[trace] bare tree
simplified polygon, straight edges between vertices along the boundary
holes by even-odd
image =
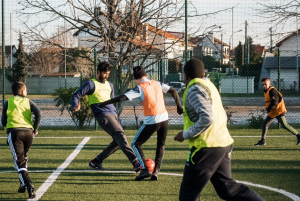
[[[283,36],[289,34],[291,34],[291,32],[286,32],[286,27],[290,26],[290,22],[295,22],[295,26],[296,25],[296,21],[299,16],[300,18],[300,14],[298,10],[300,6],[300,2],[297,0],[284,1],[280,1],[264,0],[266,1],[262,1],[256,2],[262,7],[258,9],[255,9],[257,12],[260,19],[260,23],[269,24],[271,24],[270,25],[272,29],[272,36],[274,36],[277,40]]]
[[[57,48],[42,46],[35,51],[36,52],[31,52],[30,59],[30,64],[32,69],[36,74],[43,75],[51,73],[52,73],[59,70],[58,69],[64,58],[63,59],[62,49],[55,47]]]
[[[19,3],[24,6],[19,12],[28,30],[26,30],[28,39],[35,41],[42,41],[63,48],[63,45],[53,41],[47,32],[47,28],[50,24],[61,23],[61,19],[68,23],[68,28],[65,28],[63,33],[84,33],[86,37],[86,43],[89,43],[91,48],[96,48],[98,54],[102,53],[102,58],[106,58],[113,65],[114,69],[111,73],[111,81],[114,83],[118,93],[124,93],[133,78],[131,70],[134,65],[143,65],[146,71],[151,71],[153,64],[157,63],[169,52],[173,50],[178,43],[183,44],[184,33],[181,37],[176,37],[170,42],[163,41],[166,36],[166,31],[175,24],[178,20],[182,20],[184,16],[184,5],[181,1],[173,0],[70,0],[66,0],[59,4],[57,1],[47,0],[23,0]],[[44,13],[48,16],[43,22],[41,17],[39,22],[33,26],[29,23],[32,16],[36,17]],[[221,11],[217,11],[214,13],[203,14],[207,17],[215,14]],[[129,66],[128,70],[124,73],[125,66]],[[151,30],[147,30],[147,25],[151,25]],[[121,105],[118,110],[119,115],[122,109]],[[195,17],[199,17],[196,12]]]

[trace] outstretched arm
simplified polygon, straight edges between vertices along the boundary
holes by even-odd
[[[178,94],[177,90],[173,89],[175,88],[170,87],[170,89],[166,92],[169,93],[173,96],[173,97],[176,103],[177,107],[177,113],[181,115],[183,112],[183,108],[181,104],[180,98]]]
[[[98,103],[99,107],[102,107],[108,104],[111,104],[124,101],[129,100],[127,97],[128,96],[122,95],[119,96],[114,98],[113,98],[104,102]]]
[[[71,100],[71,105],[76,113],[78,111],[80,110],[80,104],[79,100],[85,95],[90,95],[94,93],[95,89],[95,85],[93,81],[91,80],[85,83],[72,95]]]

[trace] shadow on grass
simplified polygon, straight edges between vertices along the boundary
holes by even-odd
[[[249,147],[244,147],[238,146],[240,147],[235,147],[233,148],[233,152],[238,151],[299,151],[299,148],[289,148],[283,147],[285,148],[275,147],[265,147],[267,146],[261,147],[254,147],[253,145],[253,148]]]
[[[28,200],[25,198],[7,198],[7,197],[4,199],[1,198],[1,200],[11,200],[15,201],[16,200]],[[12,197],[9,195],[13,195],[15,193],[0,193],[0,195],[7,195],[5,196]],[[27,192],[26,195],[27,197]],[[1,197],[3,196],[0,196]]]

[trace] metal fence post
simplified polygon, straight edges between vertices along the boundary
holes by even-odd
[[[95,75],[95,79],[97,75],[97,59],[96,48],[94,48],[94,63]],[[97,130],[97,121],[95,116],[95,130]]]
[[[280,85],[281,87],[280,74],[280,67],[281,69],[280,62],[280,50],[278,47],[278,90],[279,92],[281,88]],[[277,126],[279,130],[280,126],[279,121],[278,123],[278,126]]]
[[[217,88],[219,92],[220,93],[221,93],[220,84],[220,76],[218,71],[217,73]]]
[[[281,89],[280,72],[280,67],[281,69],[280,62],[280,50],[278,47],[278,91],[282,90]]]
[[[159,79],[161,83],[162,81],[162,61],[161,59],[159,63],[160,68],[160,72],[159,75],[160,73]]]
[[[185,52],[184,54],[185,62],[189,61],[188,60],[188,20],[187,16],[188,18],[187,12],[188,8],[187,4],[187,0],[185,0]]]
[[[2,0],[2,64],[3,76],[2,80],[3,78],[3,106],[4,108],[5,100],[5,22],[4,18],[5,20],[4,5],[4,0]],[[4,124],[3,126],[3,131],[4,129]]]

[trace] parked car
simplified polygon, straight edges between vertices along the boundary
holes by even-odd
[[[169,86],[177,90],[178,93],[183,92],[185,88],[186,87],[184,83],[180,82],[172,82],[168,83]]]

